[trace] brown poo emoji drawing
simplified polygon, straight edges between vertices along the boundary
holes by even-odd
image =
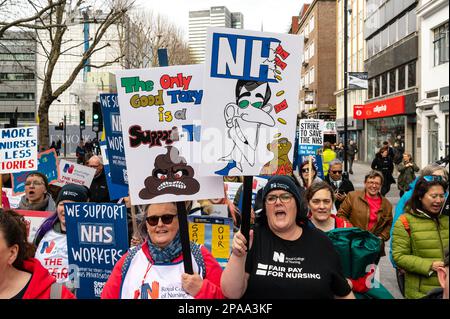
[[[264,165],[260,172],[261,175],[287,174],[289,174],[292,170],[292,164],[289,159],[288,154],[293,144],[285,137],[273,140],[271,143],[267,144],[267,149],[274,153],[274,158],[270,161]]]
[[[167,147],[167,153],[159,155],[155,158],[155,163],[152,175],[146,178],[144,183],[145,187],[139,193],[139,197],[143,199],[151,199],[157,196],[166,194],[183,195],[188,195],[197,193],[200,188],[199,182],[193,178],[195,173],[192,167],[187,164],[185,159],[179,155],[179,150],[171,145]]]

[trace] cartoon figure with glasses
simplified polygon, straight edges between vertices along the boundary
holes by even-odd
[[[225,121],[228,128],[228,136],[233,142],[233,147],[231,151],[228,155],[221,158],[219,160],[229,162],[227,166],[221,170],[216,172],[216,174],[223,175],[229,175],[230,171],[235,167],[241,172],[243,171],[242,164],[245,160],[252,168],[255,163],[255,152],[258,145],[260,126],[265,125],[271,127],[275,125],[274,119],[270,114],[273,108],[269,101],[271,97],[271,90],[268,82],[262,82],[238,80],[235,89],[236,102],[227,104],[224,110]]]

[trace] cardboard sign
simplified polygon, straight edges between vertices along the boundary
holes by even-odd
[[[100,94],[100,101],[101,105],[105,131],[105,137],[107,149],[107,157],[109,164],[109,169],[111,173],[112,182],[115,184],[124,185],[128,185],[127,169],[126,165],[122,133],[122,127],[120,117],[120,113],[117,94]]]
[[[114,183],[110,169],[111,166],[108,159],[109,152],[107,149],[106,141],[102,140],[100,143],[100,148],[103,160],[103,165],[105,173],[108,190],[110,199],[113,200],[128,196],[128,185]]]
[[[300,82],[299,72],[303,45],[302,37],[295,35],[266,33],[234,29],[216,28],[209,28],[207,33],[206,58],[204,84],[205,90],[202,117],[202,150],[207,154],[202,172],[206,175],[245,176],[284,174],[292,172],[296,122],[298,109]]]
[[[70,265],[76,265],[78,269],[76,273],[79,287],[76,292],[77,298],[82,299],[88,299],[99,298],[103,288],[111,273],[114,266],[117,262],[128,249],[128,238],[126,210],[125,205],[84,203],[64,203],[67,234],[68,259]]]
[[[141,204],[216,198],[223,196],[223,180],[218,177],[204,177],[200,175],[203,168],[200,148],[200,129],[199,124],[203,93],[202,79],[203,74],[201,65],[193,65],[131,70],[121,70],[116,72],[118,93],[131,202],[135,205]]]
[[[324,135],[324,120],[308,119],[300,120],[298,133],[299,139],[299,144],[298,155],[320,155],[320,151],[323,145]]]
[[[190,240],[203,245],[207,248],[222,267],[224,269],[231,253],[231,246],[233,235],[233,222],[231,218],[225,218],[202,216],[188,216],[189,224],[189,234]]]
[[[27,238],[28,242],[32,243],[35,237],[37,231],[44,221],[49,217],[55,213],[55,212],[44,211],[40,211],[18,210],[14,210],[20,215],[24,216],[27,226]]]
[[[13,173],[36,170],[38,168],[37,151],[37,127],[34,126],[30,127],[24,127],[16,128],[0,129],[0,174]]]
[[[55,149],[50,149],[46,151],[38,154],[38,167],[37,171],[43,174],[47,177],[48,183],[51,184],[57,183],[59,176],[58,161]],[[17,194],[25,192],[25,184],[26,178],[31,172],[12,173],[13,178],[12,183],[14,193]]]
[[[90,187],[95,174],[95,169],[93,168],[82,165],[65,160],[59,160],[59,171],[60,177],[58,181],[54,184],[58,186],[63,186],[67,184],[76,184],[85,186],[88,188]]]

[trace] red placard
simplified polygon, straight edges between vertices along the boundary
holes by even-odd
[[[354,113],[353,115],[354,119],[367,119],[387,117],[391,116],[405,113],[405,96],[400,96],[392,98],[374,102],[364,105],[354,105]]]

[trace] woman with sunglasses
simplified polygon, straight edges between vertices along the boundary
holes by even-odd
[[[247,250],[247,241],[240,231],[235,234],[232,245],[232,253],[222,276],[221,282],[223,294],[228,298],[269,299],[320,299],[343,298],[350,299],[355,298],[343,273],[339,257],[332,243],[322,231],[307,227],[307,215],[301,208],[300,203],[305,200],[300,197],[298,189],[292,178],[285,176],[275,176],[270,178],[263,191],[263,208],[260,214],[259,223],[249,234],[249,250]]]
[[[222,272],[220,265],[205,247],[191,242],[192,263],[194,274],[190,275],[184,272],[183,257],[180,237],[176,203],[149,204],[145,209],[146,219],[141,225],[141,231],[146,240],[143,244],[132,248],[117,262],[102,292],[102,299],[219,299],[223,298],[220,286],[220,279]]]
[[[312,174],[311,179],[311,183],[322,181],[322,179],[317,176],[317,168],[315,163],[313,162],[311,166],[310,167],[309,165],[309,161],[304,161],[300,166],[299,170],[301,179],[299,181],[300,186],[306,189],[309,187],[309,182],[310,174]],[[312,171],[310,173],[310,168],[311,167]]]
[[[412,197],[408,202],[403,215],[401,215],[394,225],[392,247],[392,252],[393,258],[398,267],[405,271],[405,297],[409,299],[416,299],[424,297],[430,290],[440,287],[436,272],[438,268],[443,266],[444,250],[449,244],[449,217],[442,214],[442,209],[445,199],[445,191],[447,187],[447,183],[442,180],[426,176],[419,179],[414,189]]]
[[[49,186],[47,178],[45,175],[39,172],[33,172],[28,174],[25,181],[25,195],[23,195],[19,204],[18,209],[22,210],[43,211],[55,211],[56,207],[55,203],[49,193]]]

